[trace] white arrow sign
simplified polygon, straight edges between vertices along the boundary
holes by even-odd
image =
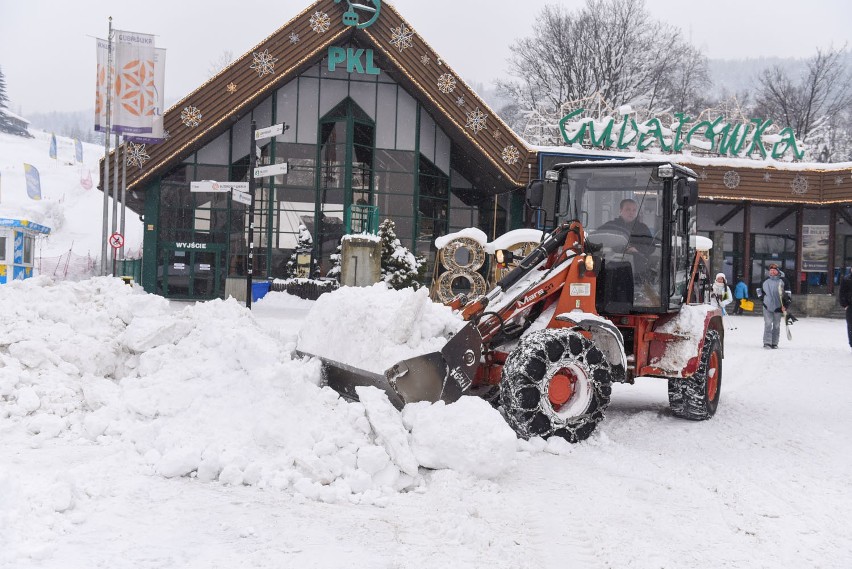
[[[257,178],[287,174],[288,170],[288,165],[285,161],[285,163],[271,165],[254,168],[254,177]]]
[[[232,197],[233,201],[247,205],[251,205],[251,196],[249,193],[245,193],[240,191],[232,191]]]
[[[273,137],[282,134],[284,131],[284,125],[282,122],[281,124],[273,125],[269,127],[255,130],[255,141],[263,138]]]
[[[190,192],[210,192],[214,193],[221,192],[227,192],[233,190],[248,192],[249,190],[249,182],[221,182],[210,180],[202,180],[204,181],[191,182]]]

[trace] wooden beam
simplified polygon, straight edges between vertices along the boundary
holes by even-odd
[[[796,214],[796,243],[797,253],[795,261],[795,282],[793,283],[793,291],[796,295],[801,294],[801,286],[802,282],[800,277],[802,274],[803,262],[802,257],[803,235],[804,207],[802,204],[792,207]]]
[[[721,226],[729,221],[738,213],[745,208],[745,204],[739,204],[734,207],[727,213],[715,222],[717,226]]]
[[[743,267],[743,279],[747,285],[751,284],[752,271],[751,248],[751,213],[752,205],[750,201],[746,201],[743,218],[743,255],[742,259]]]
[[[836,231],[838,212],[836,207],[831,207],[829,211],[829,246],[827,272],[827,276],[828,294],[833,295],[834,293],[834,276],[835,266],[836,244]]]
[[[852,226],[852,217],[846,212],[846,208],[842,207],[832,208],[846,223]]]
[[[768,222],[765,226],[765,228],[773,228],[786,218],[797,211],[797,207],[794,206],[787,209],[783,212]]]

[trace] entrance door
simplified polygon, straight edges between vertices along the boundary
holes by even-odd
[[[223,290],[223,269],[221,261],[223,257],[223,246],[211,244],[192,244],[197,247],[190,247],[183,243],[166,245],[161,248],[158,263],[157,292],[165,297],[196,300],[207,300],[220,297]],[[196,248],[203,245],[204,249]]]

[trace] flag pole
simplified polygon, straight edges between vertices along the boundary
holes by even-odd
[[[119,135],[116,131],[114,135],[114,151],[113,192],[112,213],[111,234],[117,233],[118,213],[119,187],[119,164],[120,142]],[[115,276],[115,264],[117,249],[110,246],[112,266],[113,267],[112,276]]]
[[[127,142],[125,138],[122,166],[121,202],[121,211],[120,228],[119,232],[126,238],[125,231],[126,203],[126,177],[127,155]],[[123,261],[125,257],[124,240],[119,250],[119,259]]]
[[[102,236],[101,261],[101,275],[105,276],[107,273],[107,252],[109,205],[109,160],[110,136],[111,94],[111,85],[112,79],[111,75],[113,54],[112,53],[112,40],[113,36],[112,19],[110,15],[109,20],[108,43],[108,54],[106,74],[106,112],[104,136],[104,168],[103,183],[102,187],[103,191],[103,213]]]

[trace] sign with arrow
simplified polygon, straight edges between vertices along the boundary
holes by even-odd
[[[287,174],[288,170],[288,165],[285,161],[285,163],[276,164],[254,168],[253,172],[255,178],[266,177]]]
[[[286,126],[283,122],[282,124],[273,125],[269,127],[255,130],[255,140],[276,136],[281,134],[290,127]]]
[[[192,182],[191,181],[190,192],[210,192],[215,193],[219,192],[223,193],[233,190],[245,192],[249,191],[249,182],[221,182],[210,180],[202,180],[204,181]]]
[[[235,190],[232,193],[232,197],[233,201],[247,205],[251,205],[251,194]]]

